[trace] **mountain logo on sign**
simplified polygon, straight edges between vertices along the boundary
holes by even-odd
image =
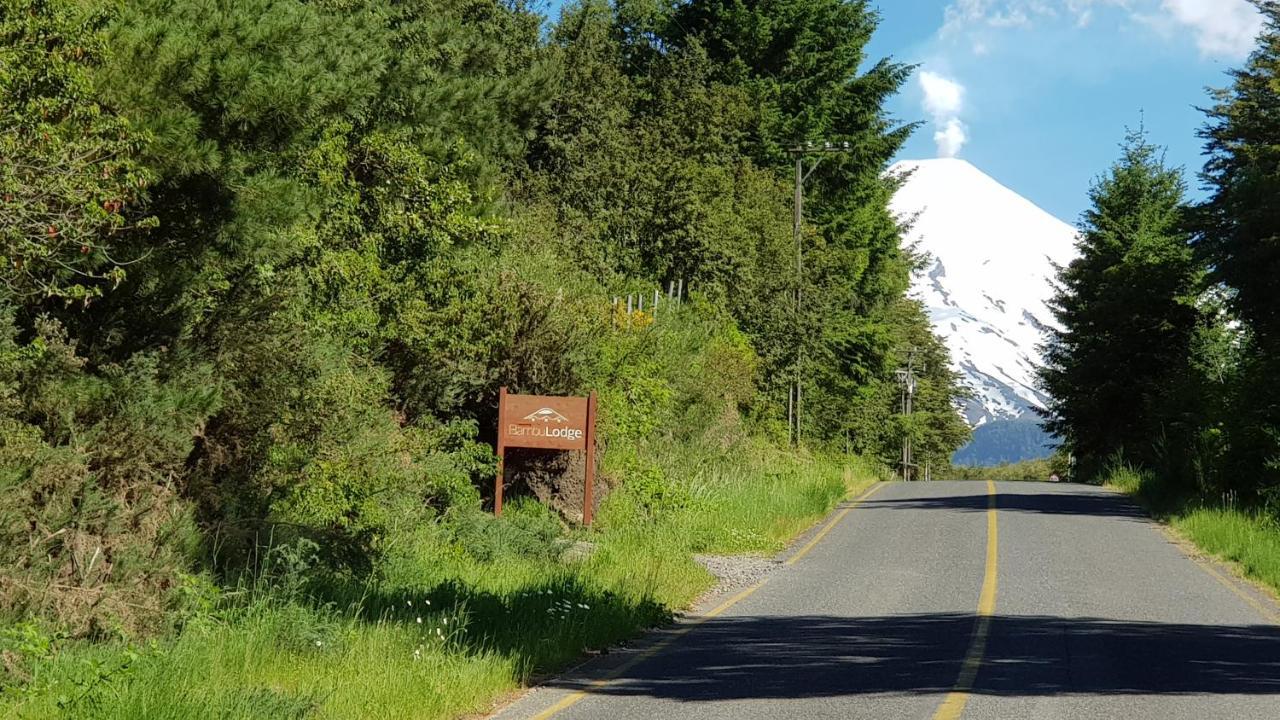
[[[554,422],[558,424],[568,422],[567,418],[553,409],[544,407],[524,417],[523,420],[531,422],[536,422],[549,423]]]

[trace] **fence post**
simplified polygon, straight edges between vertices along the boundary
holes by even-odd
[[[653,306],[653,313],[655,322],[657,321],[660,298],[661,294],[660,289],[654,289]]]
[[[583,524],[588,527],[592,525],[594,510],[594,480],[596,459],[595,454],[595,427],[597,411],[597,396],[596,391],[592,390],[588,398],[587,415],[585,433],[585,466],[583,520]]]
[[[684,282],[682,278],[678,282],[676,298],[678,304],[682,303],[683,299],[684,289]]]
[[[498,431],[496,444],[497,458],[494,492],[494,516],[501,516],[503,507],[503,487],[505,475],[505,453],[504,430],[507,390],[506,386],[501,386],[499,395],[498,412]]]

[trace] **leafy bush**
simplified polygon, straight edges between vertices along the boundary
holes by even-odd
[[[159,354],[137,355],[125,366],[108,366],[97,377],[83,372],[84,360],[59,324],[46,320],[39,322],[39,334],[29,344],[17,345],[12,330],[0,339],[0,354],[6,361],[0,371],[8,380],[7,415],[0,419],[0,571],[5,581],[0,601],[10,612],[56,617],[76,634],[111,634],[159,627],[165,622],[165,595],[199,548],[193,518],[175,483],[207,420],[220,404],[218,389],[202,366],[173,369],[170,359]],[[23,388],[20,406],[13,387]]]

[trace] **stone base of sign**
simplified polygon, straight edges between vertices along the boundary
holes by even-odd
[[[560,559],[564,562],[568,563],[581,562],[590,558],[594,553],[597,547],[595,543],[584,541],[574,541],[568,543],[560,555]]]

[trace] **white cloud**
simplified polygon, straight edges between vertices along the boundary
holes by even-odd
[[[1177,29],[1191,29],[1198,49],[1203,55],[1239,59],[1248,55],[1263,24],[1261,13],[1247,0],[953,0],[944,11],[945,22],[939,34],[944,37],[987,29],[991,30],[1032,28],[1039,20],[1059,22],[1070,20],[1079,28],[1087,28],[1095,18],[1095,11],[1104,7],[1120,9],[1139,24],[1171,32]]]
[[[962,122],[956,118],[951,118],[940,128],[935,131],[934,138],[938,151],[939,156],[949,158],[957,157],[960,151],[968,139],[967,130]]]
[[[959,116],[963,108],[965,89],[961,84],[940,74],[930,71],[924,71],[917,77],[923,94],[922,102],[924,109],[931,117],[936,127],[934,138],[940,157],[956,157],[968,139],[967,130]]]
[[[1064,8],[1070,13],[1078,16],[1089,12],[1089,6],[1099,2],[1108,3],[1127,2],[1127,0],[955,0],[944,10],[944,24],[940,34],[946,36],[977,27],[1004,28],[1030,28],[1041,18],[1057,18]]]
[[[978,23],[989,13],[993,4],[993,0],[956,0],[944,9],[944,24],[940,33],[946,35],[960,30],[967,25]]]
[[[958,114],[962,108],[964,89],[960,84],[937,73],[930,71],[922,71],[919,76],[919,82],[924,95],[924,109],[933,116],[942,116]]]
[[[1263,27],[1263,20],[1256,7],[1245,0],[1162,0],[1162,7],[1177,23],[1191,28],[1195,31],[1197,45],[1203,55],[1243,58],[1254,48],[1256,38]]]

